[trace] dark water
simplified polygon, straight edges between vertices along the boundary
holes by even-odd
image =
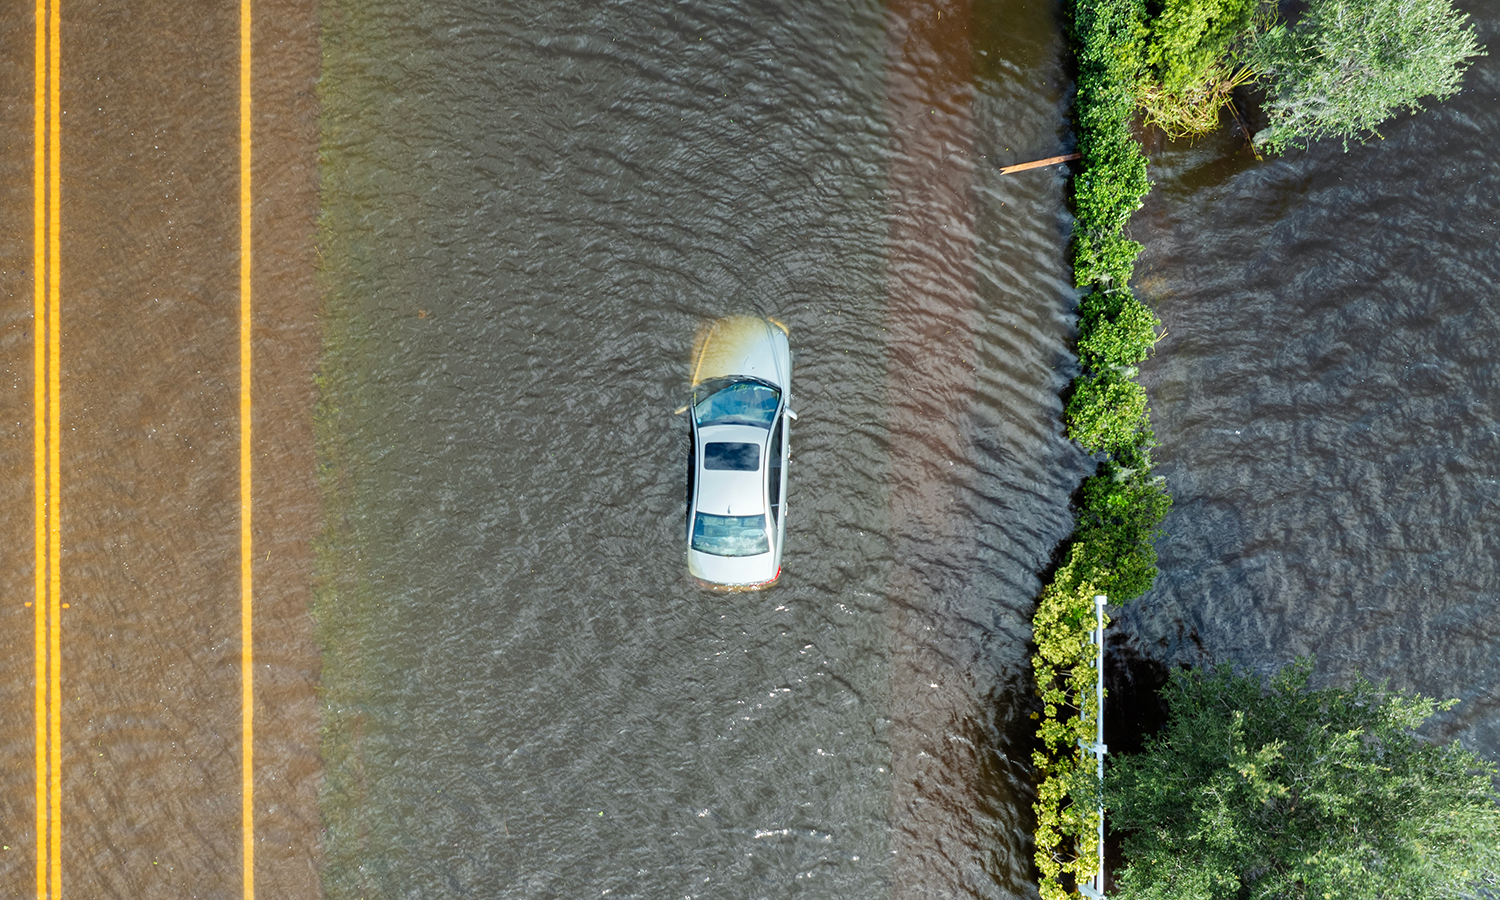
[[[1264,673],[1302,655],[1316,654],[1318,678],[1335,683],[1358,671],[1399,688],[1462,701],[1428,725],[1433,736],[1461,741],[1491,759],[1500,759],[1500,537],[1500,293],[1500,174],[1492,154],[1500,125],[1500,59],[1491,55],[1472,66],[1461,95],[1416,117],[1404,116],[1383,129],[1384,138],[1349,150],[1324,145],[1263,164],[1252,161],[1229,139],[1162,149],[1153,161],[1157,187],[1132,227],[1147,248],[1138,271],[1142,294],[1156,306],[1169,332],[1142,377],[1153,399],[1161,468],[1177,500],[1166,524],[1158,586],[1124,615],[1117,629],[1136,649],[1169,663],[1230,660]],[[1470,5],[1483,44],[1494,41],[1500,6]]]

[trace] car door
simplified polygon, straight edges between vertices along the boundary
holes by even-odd
[[[789,458],[789,420],[784,410],[778,418],[769,442],[767,488],[778,559],[780,555],[785,531],[785,511],[787,476],[786,469]]]

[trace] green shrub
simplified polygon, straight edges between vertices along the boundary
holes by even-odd
[[[1149,467],[1131,470],[1114,463],[1104,463],[1097,474],[1084,482],[1075,539],[1088,548],[1084,559],[1086,577],[1117,604],[1127,603],[1149,590],[1157,573],[1157,554],[1153,542],[1162,534],[1160,524],[1171,507],[1171,498],[1160,478],[1151,475]]]
[[[1094,667],[1097,652],[1089,634],[1096,622],[1094,598],[1100,592],[1081,575],[1088,549],[1075,542],[1068,559],[1042,594],[1032,625],[1037,651],[1032,660],[1035,682],[1043,704],[1037,732],[1040,744],[1031,759],[1038,778],[1036,803],[1035,860],[1041,875],[1039,887],[1042,900],[1061,900],[1069,896],[1061,880],[1065,874],[1075,880],[1093,871],[1097,861],[1097,838],[1100,786],[1093,768],[1080,765],[1078,741],[1094,741],[1098,722],[1097,673]]]
[[[1251,25],[1259,0],[1163,0],[1160,12],[1150,20],[1144,55],[1146,66],[1157,78],[1162,87],[1171,92],[1188,91],[1203,80],[1204,74],[1223,64],[1232,43],[1243,35]]]
[[[1136,259],[1143,248],[1140,243],[1124,238],[1117,233],[1095,234],[1087,233],[1081,227],[1075,226],[1074,269],[1075,282],[1079,287],[1096,286],[1104,290],[1123,290],[1127,288]]]
[[[1444,100],[1456,92],[1469,59],[1481,54],[1467,16],[1452,7],[1449,0],[1315,0],[1295,25],[1276,24],[1260,37],[1245,53],[1249,65],[1266,76],[1269,94],[1266,104],[1269,126],[1256,135],[1257,142],[1277,152],[1328,136],[1343,138],[1346,150],[1350,140],[1363,136],[1400,110],[1419,111],[1423,96]]]
[[[1096,249],[1105,240],[1119,235],[1149,189],[1145,160],[1129,131],[1136,102],[1130,90],[1139,61],[1139,41],[1143,30],[1144,8],[1140,0],[1077,0],[1073,8],[1073,26],[1079,70],[1075,116],[1082,169],[1074,181],[1075,230],[1081,237],[1075,248]],[[1090,283],[1074,274],[1080,285]]]
[[[1126,602],[1148,589],[1154,574],[1155,553],[1151,543],[1171,502],[1158,480],[1149,478],[1149,450],[1139,445],[1127,453],[1135,462],[1146,462],[1144,469],[1127,469],[1105,462],[1099,475],[1085,481],[1079,527],[1065,561],[1043,592],[1032,622],[1037,651],[1032,660],[1035,684],[1043,705],[1037,730],[1040,745],[1031,758],[1037,774],[1035,860],[1041,875],[1039,890],[1043,900],[1063,900],[1069,896],[1064,879],[1080,880],[1096,866],[1100,786],[1092,766],[1081,764],[1078,741],[1092,742],[1098,723],[1096,649],[1089,635],[1095,624],[1094,596],[1104,593],[1115,602]],[[1148,557],[1144,570],[1137,562]]]
[[[1151,18],[1144,44],[1144,65],[1138,76],[1137,95],[1148,120],[1173,137],[1204,134],[1217,127],[1219,111],[1229,100],[1230,92],[1252,75],[1250,70],[1231,59],[1233,46],[1247,39],[1260,0],[1165,0],[1159,13]]]
[[[1146,393],[1140,385],[1116,372],[1107,372],[1094,376],[1083,376],[1075,381],[1075,391],[1065,408],[1064,414],[1069,437],[1090,453],[1113,453],[1137,443],[1149,427]]]
[[[1123,236],[1124,228],[1150,188],[1145,159],[1132,136],[1130,124],[1136,105],[1131,86],[1140,63],[1140,39],[1144,32],[1144,7],[1140,0],[1079,0],[1072,6],[1074,39],[1079,68],[1075,116],[1078,151],[1082,158],[1081,171],[1073,182],[1075,223],[1074,264],[1076,285],[1124,288],[1141,246]]]
[[[1080,306],[1078,357],[1086,370],[1098,372],[1108,369],[1133,366],[1145,360],[1158,339],[1156,330],[1161,322],[1154,313],[1127,291],[1095,291],[1084,298]]]
[[[1080,89],[1084,84],[1086,74],[1098,71],[1131,73],[1140,66],[1140,40],[1143,34],[1146,12],[1143,0],[1074,0],[1070,7],[1072,43],[1080,72]],[[1087,104],[1080,100],[1079,107]]]
[[[1125,228],[1131,216],[1141,205],[1143,196],[1149,189],[1144,158],[1136,154],[1110,166],[1084,170],[1076,177],[1074,183],[1075,215],[1093,237],[1095,233],[1117,234]]]

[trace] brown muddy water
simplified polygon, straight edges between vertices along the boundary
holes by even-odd
[[[59,654],[37,653],[34,529],[34,356],[33,104],[36,68],[34,4],[8,3],[0,12],[0,405],[0,510],[0,896],[38,895],[38,774],[60,773],[45,790],[42,853],[42,888],[80,897],[230,897],[242,891],[239,447],[239,219],[238,10],[234,3],[193,6],[151,0],[80,2],[60,9],[60,179],[58,424]],[[310,412],[318,345],[315,269],[317,35],[310,5],[270,1],[258,7],[255,148],[260,196],[255,204],[254,541],[257,728],[254,789],[258,886],[263,896],[316,897],[319,765],[316,650],[308,610],[320,513]],[[61,740],[37,753],[37,658],[60,673],[60,688],[43,695]]]
[[[1066,504],[1087,463],[1061,436],[1059,395],[1071,366],[1063,172],[1002,179],[995,166],[1060,152],[1068,81],[1052,6],[843,3],[571,7],[349,3],[324,7],[323,232],[329,302],[324,369],[326,480],[339,517],[322,558],[335,580],[318,600],[326,687],[326,888],[332,896],[1004,896],[1030,893],[1027,631],[1039,573],[1070,526]],[[671,413],[685,398],[693,336],[705,320],[738,313],[771,315],[788,325],[798,356],[783,583],[770,593],[724,596],[695,589],[682,565],[687,428]]]
[[[576,4],[332,0],[256,6],[256,280],[257,888],[263,897],[1031,897],[1029,617],[1091,463],[1062,437],[1060,395],[1075,372],[1063,169],[999,177],[997,166],[1067,152],[1068,69],[1055,4],[1026,1]],[[1176,495],[1157,588],[1117,618],[1118,657],[1170,664],[1230,660],[1261,671],[1314,652],[1325,680],[1359,671],[1463,702],[1431,729],[1500,758],[1500,630],[1495,627],[1499,415],[1495,135],[1500,132],[1500,62],[1485,58],[1458,98],[1345,155],[1332,146],[1256,163],[1232,137],[1151,149],[1157,189],[1132,227],[1148,247],[1138,280],[1170,331],[1142,376],[1154,398],[1161,468]],[[238,897],[241,887],[237,496],[236,10],[189,14],[144,0],[68,5],[64,25],[63,412],[63,874],[70,895]],[[729,314],[775,315],[793,335],[796,409],[785,573],[774,591],[725,596],[695,589],[683,567],[686,390],[693,336],[705,321]],[[0,398],[5,414],[0,630],[0,894],[35,889],[32,558],[31,11],[1,12]],[[1471,8],[1489,42],[1500,5]]]

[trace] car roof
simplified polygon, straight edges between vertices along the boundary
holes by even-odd
[[[696,510],[710,514],[743,516],[764,514],[766,510],[764,473],[768,462],[767,449],[769,430],[761,427],[742,425],[716,425],[699,428],[694,464],[697,470],[698,485]],[[713,470],[702,467],[703,445],[715,442],[738,442],[753,443],[761,447],[760,467],[755,471]]]

